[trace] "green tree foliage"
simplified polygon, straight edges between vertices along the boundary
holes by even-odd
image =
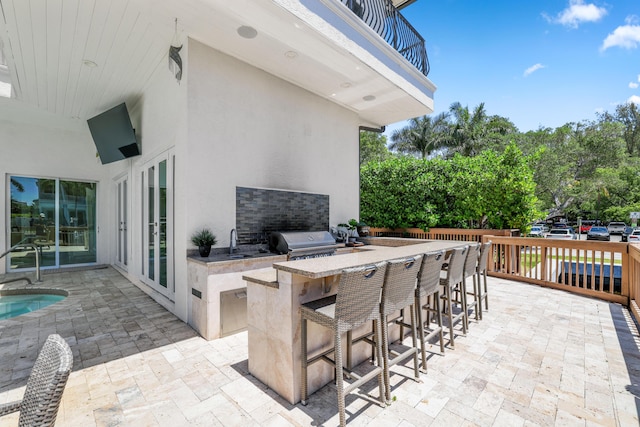
[[[637,156],[640,152],[640,111],[638,107],[635,103],[625,103],[617,106],[613,114],[606,112],[600,116],[602,122],[611,122],[618,123],[623,127],[622,137],[625,143],[626,151],[629,156]]]
[[[629,224],[631,212],[640,212],[640,203],[635,203],[630,205],[620,206],[610,206],[609,208],[605,209],[602,215],[605,221],[620,221],[625,222]]]
[[[479,104],[473,111],[469,110],[468,106],[463,107],[458,101],[451,105],[449,110],[453,117],[454,121],[451,127],[451,136],[452,134],[450,149],[452,153],[459,153],[466,156],[473,156],[481,152],[485,145],[486,140],[485,138],[488,131],[487,125],[488,119],[486,111],[484,107],[484,103]]]
[[[466,157],[459,154],[448,160],[437,158],[427,160],[408,157],[390,159],[384,162],[365,165],[361,170],[361,218],[367,223],[376,227],[416,227],[425,229],[434,226],[471,228],[476,227],[522,228],[539,214],[536,209],[535,185],[528,158],[514,144],[510,144],[502,155],[488,149],[475,157]]]
[[[472,110],[456,102],[451,105],[448,113],[433,117],[425,116],[411,120],[408,126],[394,133],[390,147],[397,152],[430,160],[423,174],[431,174],[438,179],[423,183],[430,190],[428,214],[423,213],[422,225],[430,222],[423,218],[437,217],[438,225],[465,227],[502,226],[515,227],[524,220],[515,218],[516,212],[509,207],[530,209],[532,204],[519,205],[518,194],[527,194],[533,184],[539,217],[543,218],[550,212],[563,214],[569,219],[629,220],[619,216],[628,214],[628,207],[640,203],[640,110],[636,104],[618,105],[613,113],[606,112],[599,115],[597,120],[568,123],[555,129],[542,127],[535,131],[520,133],[510,120],[504,117],[488,115],[482,102]],[[522,167],[533,171],[533,181],[507,183],[509,177],[520,177]],[[511,192],[498,196],[491,191],[501,186]],[[526,158],[526,166],[514,161],[518,156]],[[412,222],[405,217],[396,224]],[[528,217],[531,211],[525,211],[522,216]],[[515,146],[522,151],[515,155]]]
[[[395,131],[390,138],[392,142],[389,147],[392,150],[407,154],[419,154],[423,159],[446,146],[449,140],[449,125],[447,121],[448,116],[445,112],[433,117],[425,116],[411,119],[406,127]]]
[[[394,157],[382,162],[371,162],[361,168],[361,186],[360,217],[362,221],[373,227],[403,228],[410,227],[428,228],[436,224],[437,218],[433,211],[433,207],[429,201],[427,192],[424,188],[425,184],[438,179],[426,169],[425,163],[411,157]]]
[[[518,140],[524,152],[539,152],[537,159],[533,165],[537,185],[536,194],[546,209],[567,214],[572,218],[595,216],[596,210],[602,213],[602,209],[596,209],[594,187],[604,187],[595,182],[602,179],[596,174],[601,168],[617,167],[625,161],[624,151],[620,124],[611,122],[586,122],[570,123],[554,130],[547,128],[524,134]]]
[[[360,166],[371,161],[383,161],[392,155],[387,148],[387,140],[386,136],[380,133],[368,131],[360,131]]]
[[[486,124],[486,135],[484,143],[482,144],[484,147],[498,151],[503,151],[509,143],[513,142],[518,134],[518,129],[509,119],[496,115],[488,117]]]
[[[536,157],[526,157],[516,145],[513,143],[508,145],[503,153],[499,156],[490,151],[486,153],[485,167],[488,171],[492,164],[494,172],[493,177],[495,183],[488,191],[489,196],[488,205],[491,209],[487,212],[487,219],[492,228],[512,228],[523,229],[534,219],[540,216],[537,207],[537,198],[535,194],[536,186],[532,169],[530,164]]]

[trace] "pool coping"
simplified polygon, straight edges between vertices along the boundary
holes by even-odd
[[[53,295],[57,295],[67,297],[69,296],[69,292],[63,289],[51,288],[38,288],[30,287],[28,288],[0,289],[0,296],[21,295],[46,294]]]

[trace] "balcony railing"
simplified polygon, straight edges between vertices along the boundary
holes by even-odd
[[[409,23],[393,5],[391,0],[341,0],[350,10],[358,16],[371,28],[375,31],[390,45],[394,48],[407,60],[426,76],[427,76],[430,70],[424,39],[420,35]]]

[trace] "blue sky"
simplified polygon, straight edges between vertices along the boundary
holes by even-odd
[[[419,0],[401,12],[425,39],[431,67],[429,78],[438,88],[434,96],[435,114],[447,111],[454,101],[472,109],[484,101],[487,114],[507,117],[523,132],[544,127],[556,128],[566,123],[597,119],[597,112],[614,111],[617,104],[631,101],[640,105],[640,0],[555,0],[486,1],[468,0]],[[405,121],[387,126],[387,137],[394,130],[406,126]]]

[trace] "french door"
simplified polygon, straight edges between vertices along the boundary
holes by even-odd
[[[128,246],[129,242],[128,223],[129,214],[128,207],[129,206],[128,201],[129,194],[128,177],[126,176],[116,180],[116,195],[117,199],[116,204],[116,222],[117,220],[116,228],[117,232],[116,239],[116,255],[115,264],[124,270],[127,270],[129,253]]]
[[[141,174],[143,208],[142,213],[142,265],[141,272],[143,281],[159,292],[172,299],[174,294],[173,216],[174,155],[172,149],[157,157],[145,165]]]

